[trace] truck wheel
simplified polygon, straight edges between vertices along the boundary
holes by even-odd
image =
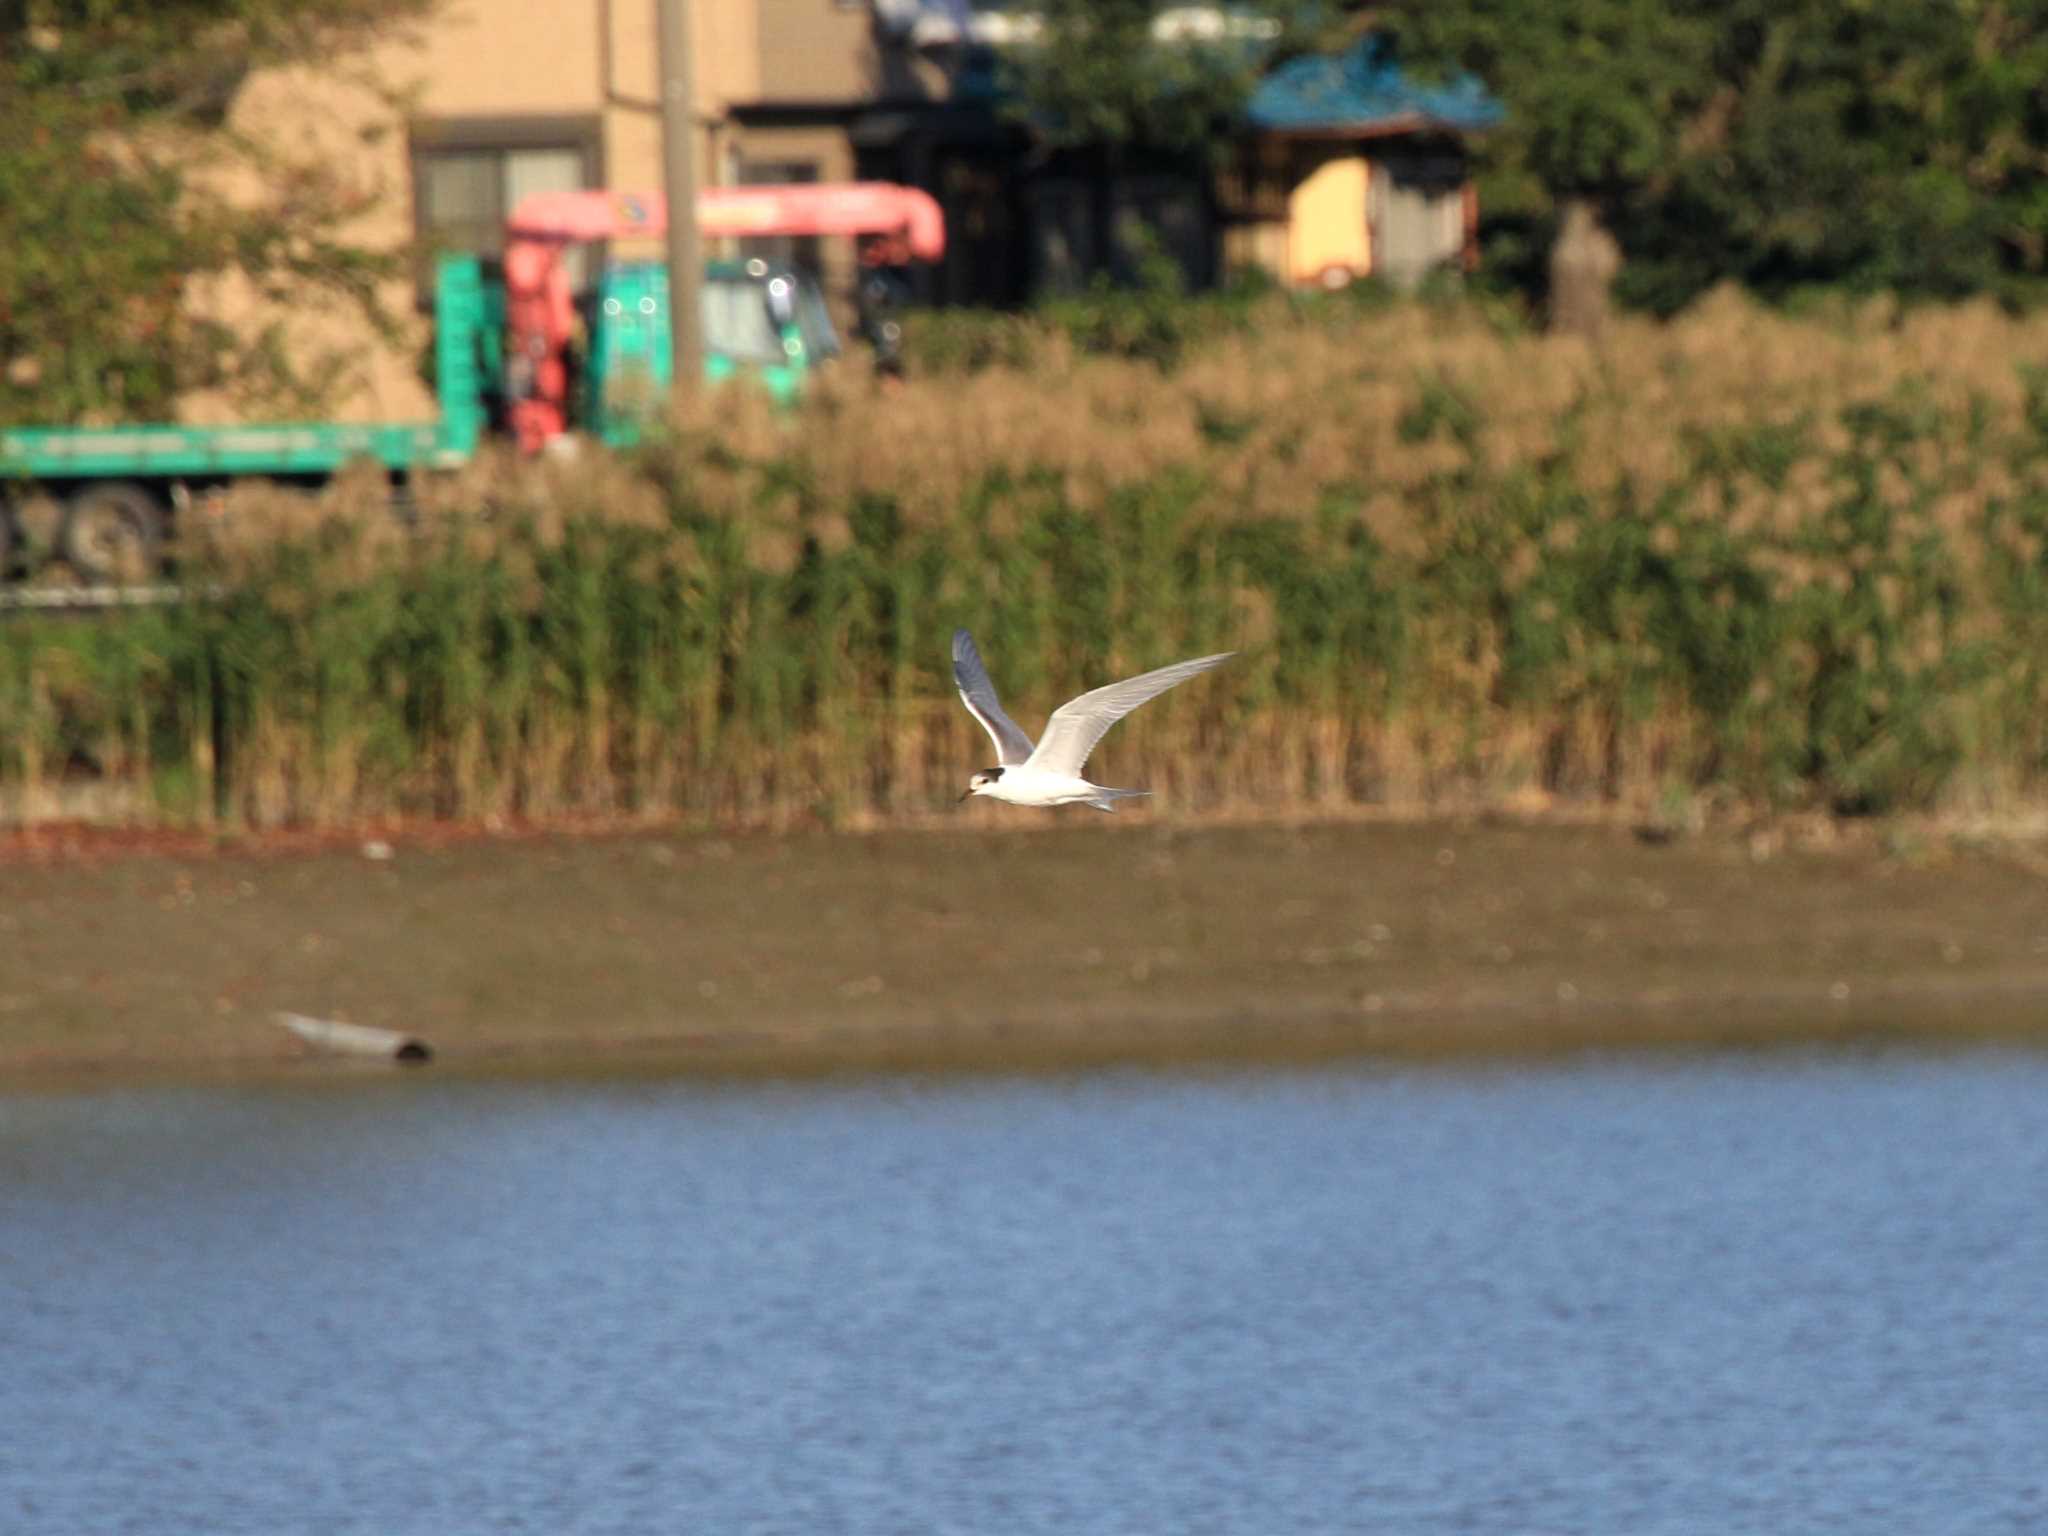
[[[106,482],[85,487],[70,500],[59,535],[59,552],[80,578],[89,582],[119,584],[154,581],[161,573],[161,547],[164,530],[164,507],[145,487],[131,482]]]

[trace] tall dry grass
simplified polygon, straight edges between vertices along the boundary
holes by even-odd
[[[765,406],[732,414],[723,402],[702,405],[702,426],[744,457],[800,463],[817,485],[892,493],[914,511],[945,517],[991,469],[1057,472],[1070,496],[1084,497],[1173,468],[1199,466],[1218,511],[1299,516],[1335,485],[1409,489],[1460,462],[1460,445],[1444,437],[1416,440],[1401,424],[1426,391],[1451,394],[1468,410],[1479,448],[1494,465],[1535,462],[1568,440],[1582,473],[1596,483],[1668,480],[1685,470],[1696,437],[1812,416],[1825,446],[1844,407],[1918,389],[1932,405],[1961,416],[1977,401],[2009,421],[2023,407],[2024,383],[2016,364],[2048,359],[2048,314],[2011,318],[1989,303],[1905,309],[1877,298],[1794,321],[1724,289],[1716,290],[1672,323],[1623,317],[1602,344],[1532,332],[1498,310],[1471,304],[1362,306],[1274,296],[1201,325],[1170,366],[1083,350],[1070,331],[1002,315],[975,321],[1005,338],[985,349],[999,361],[980,368],[960,361],[958,344],[891,396],[887,412],[873,411],[869,384],[854,374],[825,389],[797,433]]]
[[[957,319],[924,374],[888,392],[849,368],[791,415],[741,391],[703,397],[637,459],[522,464],[495,456],[421,490],[414,524],[394,520],[372,484],[340,483],[319,500],[244,487],[219,519],[184,529],[180,560],[218,599],[87,622],[13,617],[0,628],[0,815],[23,821],[63,812],[68,784],[125,785],[122,814],[148,822],[339,823],[380,816],[681,816],[731,824],[868,823],[943,806],[988,749],[950,689],[947,633],[972,625],[1022,719],[1100,680],[1191,653],[1237,647],[1242,661],[1139,712],[1104,744],[1103,778],[1154,786],[1167,808],[1302,812],[1564,800],[1674,818],[1725,804],[2016,815],[2048,800],[2048,405],[2028,364],[2048,354],[2048,321],[1978,307],[1900,312],[1876,305],[1793,321],[1720,293],[1671,325],[1626,321],[1600,346],[1533,335],[1477,307],[1250,304],[1142,313],[1130,327]]]

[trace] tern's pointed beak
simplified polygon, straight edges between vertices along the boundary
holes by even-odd
[[[958,803],[962,803],[973,796],[974,791],[970,788],[959,797]]]

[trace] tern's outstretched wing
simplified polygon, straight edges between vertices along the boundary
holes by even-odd
[[[1081,695],[1054,711],[1030,760],[1032,767],[1078,777],[1090,752],[1108,729],[1135,708],[1202,671],[1217,667],[1236,653],[1230,652],[1182,661]]]
[[[965,705],[991,737],[997,751],[999,765],[1006,767],[1022,764],[1033,754],[1033,741],[1005,713],[970,633],[958,628],[953,635],[952,653],[955,681]]]

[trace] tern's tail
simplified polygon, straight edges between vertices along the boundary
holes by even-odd
[[[1141,789],[1109,788],[1097,787],[1096,796],[1086,802],[1097,810],[1109,813],[1114,813],[1117,801],[1132,798],[1149,796],[1152,791]]]

